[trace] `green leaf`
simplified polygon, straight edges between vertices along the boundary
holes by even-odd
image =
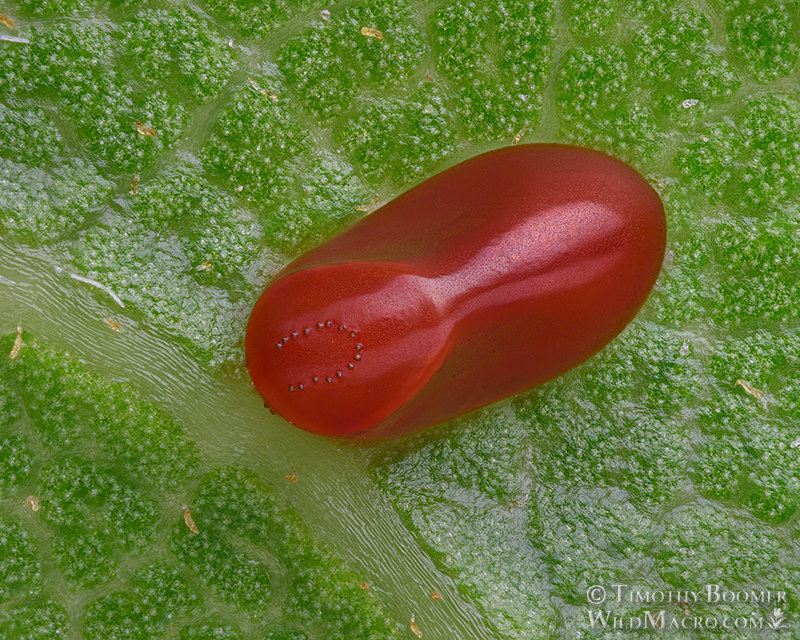
[[[754,1],[530,0],[347,0],[327,5],[304,0],[208,0],[199,4],[141,3],[136,0],[13,0],[3,7],[0,28],[0,529],[0,640],[68,638],[205,638],[247,640],[389,639],[412,636],[489,640],[621,637],[630,630],[591,627],[593,613],[639,619],[654,607],[641,593],[719,589],[786,592],[784,600],[665,601],[663,622],[697,615],[768,622],[777,610],[796,635],[800,498],[800,326],[800,84],[798,3]],[[651,298],[619,338],[582,366],[528,393],[400,442],[348,446],[301,432],[266,412],[246,376],[242,346],[248,313],[271,276],[296,255],[328,239],[377,205],[465,157],[517,141],[577,143],[615,154],[645,174],[664,200],[669,230],[667,259]],[[589,589],[598,584],[613,596],[615,583],[640,597],[591,604]],[[735,637],[721,629],[665,629],[684,638]]]

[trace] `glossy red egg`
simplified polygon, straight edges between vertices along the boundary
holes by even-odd
[[[300,428],[322,434],[349,437],[388,437],[419,430],[541,384],[584,361],[614,338],[638,312],[657,278],[665,250],[665,217],[660,197],[639,173],[620,161],[596,151],[563,145],[535,144],[501,148],[464,161],[409,190],[336,237],[292,262],[278,274],[253,308],[246,334],[247,365],[258,391],[275,411]]]

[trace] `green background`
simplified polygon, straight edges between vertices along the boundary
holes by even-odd
[[[643,636],[710,637],[799,636],[800,377],[800,177],[799,2],[691,1],[482,2],[215,0],[199,3],[28,0],[0,7],[17,25],[0,27],[0,335],[0,526],[0,638],[252,638],[282,640],[413,638],[411,616],[426,638],[470,640]],[[243,369],[242,337],[249,310],[268,279],[289,260],[431,174],[516,138],[524,142],[561,141],[596,147],[622,158],[647,176],[665,201],[669,228],[668,258],[653,295],[630,327],[599,356],[550,384],[432,431],[400,441],[358,446],[304,434],[265,412]],[[590,629],[587,611],[639,616],[651,606],[638,602],[587,604],[587,587],[619,583],[642,589],[701,589],[710,582],[732,589],[787,590],[784,630],[765,628],[774,603],[689,603],[690,615],[764,617],[762,631],[619,631]],[[26,329],[19,356],[9,360],[19,322]],[[656,607],[678,617],[685,613],[675,602]],[[200,533],[183,524],[187,506]]]

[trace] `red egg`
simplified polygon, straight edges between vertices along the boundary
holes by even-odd
[[[665,217],[659,196],[639,173],[620,161],[596,151],[563,145],[535,144],[501,148],[464,161],[409,190],[336,237],[292,262],[276,276],[252,310],[246,333],[247,364],[257,390],[275,411],[298,427],[321,434],[345,437],[390,437],[422,429],[539,385],[584,361],[620,333],[644,303],[658,275],[665,250]]]

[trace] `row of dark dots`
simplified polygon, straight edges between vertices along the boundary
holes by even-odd
[[[292,331],[289,336],[284,336],[281,340],[276,343],[276,347],[279,351],[283,346],[289,342],[290,338],[295,339],[299,335],[297,331]],[[326,327],[330,328],[335,324],[333,321],[329,320],[325,322],[317,322],[316,325],[317,329],[322,329]],[[309,335],[312,329],[313,328],[307,327],[303,329],[303,335]],[[345,325],[340,324],[337,329],[341,332],[345,330]],[[355,331],[350,331],[350,338],[355,338],[357,334]]]
[[[280,341],[276,343],[277,350],[283,349],[283,345],[288,343],[290,338],[296,339],[298,335],[298,331],[292,331],[289,336],[284,336]],[[331,319],[324,322],[316,322],[316,329],[330,328],[335,324]],[[289,391],[294,392],[297,390],[303,391],[306,386],[302,383],[295,385],[289,385]],[[303,329],[303,335],[309,335],[313,328],[307,327]],[[343,378],[344,373],[341,369],[336,372],[336,378]],[[363,349],[363,343],[358,343],[354,346],[358,352]],[[359,361],[363,358],[359,352],[354,355],[354,361]],[[325,376],[326,383],[332,383],[334,379],[332,376]],[[338,331],[343,332],[347,328],[342,324],[338,324]],[[357,339],[357,332],[354,330],[349,334],[352,339]],[[320,380],[319,376],[314,376],[311,381],[317,384]],[[355,363],[348,363],[347,368],[353,370],[355,367]]]

